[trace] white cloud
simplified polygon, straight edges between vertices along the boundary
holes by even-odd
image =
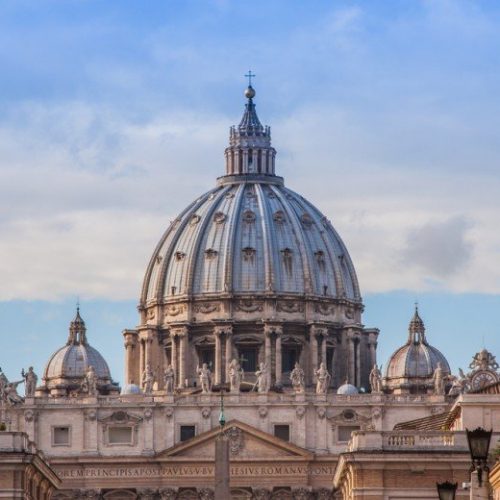
[[[154,247],[168,223],[189,201],[213,186],[215,177],[223,172],[223,156],[229,118],[162,112],[139,124],[109,111],[98,110],[75,102],[56,107],[26,106],[10,126],[4,124],[0,142],[0,156],[5,160],[0,171],[0,276],[0,299],[51,299],[79,295],[85,298],[137,299],[143,274]],[[328,214],[350,249],[364,293],[398,289],[500,292],[500,273],[497,268],[500,241],[495,214],[500,210],[500,180],[493,176],[462,173],[451,177],[446,168],[420,169],[425,153],[405,165],[404,154],[390,151],[372,137],[371,122],[360,123],[341,110],[305,108],[274,124],[279,173],[284,173],[289,186],[297,189]],[[379,138],[388,132],[379,126]],[[402,167],[393,166],[398,156]]]
[[[461,272],[471,262],[473,246],[471,242],[467,240],[467,231],[470,226],[464,217],[456,216],[443,221],[429,222],[410,230],[407,236],[406,246],[402,251],[403,266],[416,267],[424,272],[424,277],[444,279]]]

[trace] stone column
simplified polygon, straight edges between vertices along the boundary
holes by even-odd
[[[270,372],[272,367],[271,366],[271,332],[269,329],[265,330],[265,362],[268,372]]]
[[[277,328],[276,333],[275,358],[275,385],[280,386],[282,382],[282,330]]]
[[[354,334],[354,330],[348,330],[347,334],[348,348],[348,353],[347,376],[347,381],[351,384],[356,384],[354,379],[355,375],[354,371],[355,365]]]
[[[361,385],[361,340],[359,335],[357,335],[354,342],[356,361],[356,385],[359,386]]]
[[[137,331],[133,330],[125,330],[123,331],[125,350],[125,384],[139,383],[139,379],[136,372],[136,348],[138,335]]]
[[[377,338],[375,334],[371,333],[369,335],[368,341],[370,353],[370,361],[371,365],[370,368],[371,368],[376,364],[377,360],[376,361],[376,356]]]
[[[309,340],[310,347],[311,361],[310,359],[311,365],[310,374],[311,381],[314,385],[315,377],[315,373],[318,368],[318,345],[316,332],[316,328],[313,324],[310,328],[310,342]]]
[[[152,353],[152,345],[153,343],[152,332],[148,331],[147,333],[147,337],[145,339],[145,364],[147,367],[148,363],[153,370],[155,368],[153,364]]]
[[[214,384],[218,386],[221,382],[221,373],[222,361],[221,340],[221,336],[222,332],[217,326],[214,331],[215,347],[215,357],[214,380]]]
[[[325,365],[326,368],[328,366],[327,361],[327,343],[328,333],[326,329],[325,330],[322,335],[321,355],[321,363],[322,361]]]
[[[337,385],[341,385],[342,382],[338,380],[338,361],[337,356],[338,352],[337,343],[337,339],[332,337],[331,341],[331,345],[333,349],[332,357],[332,361],[331,363],[332,367],[331,370],[332,384],[335,388]]]
[[[179,384],[178,361],[177,348],[177,336],[176,332],[171,331],[170,335],[171,339],[171,365],[174,372],[174,384],[180,385]]]
[[[232,360],[233,353],[232,344],[232,331],[229,329],[226,330],[225,347],[225,379],[226,383],[229,383],[229,366]]]
[[[187,350],[187,346],[188,334],[187,329],[183,329],[182,331],[178,333],[179,339],[179,376],[178,387],[183,389],[186,376]]]

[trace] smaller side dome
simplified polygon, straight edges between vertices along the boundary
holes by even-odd
[[[337,394],[342,395],[355,395],[359,393],[359,390],[354,385],[350,384],[346,382],[337,389]]]
[[[441,367],[444,376],[450,375],[450,367],[445,357],[439,350],[428,343],[425,334],[425,325],[419,314],[417,306],[409,325],[409,333],[407,342],[392,354],[387,365],[384,381],[384,387],[388,392],[399,393],[427,393],[433,386],[433,375],[437,367]]]
[[[52,354],[44,370],[43,383],[37,390],[39,394],[48,393],[55,396],[65,396],[69,394],[84,393],[85,381],[91,366],[96,378],[96,385],[97,393],[104,394],[117,393],[120,389],[112,380],[108,364],[100,353],[88,343],[86,333],[86,325],[80,314],[79,306],[77,307],[76,316],[70,323],[68,339],[65,345]]]

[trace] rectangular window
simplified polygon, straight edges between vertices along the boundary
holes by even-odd
[[[275,425],[274,426],[274,433],[275,437],[277,437],[285,441],[289,441],[290,439],[290,426],[288,425],[279,424]]]
[[[240,348],[239,351],[240,358],[240,362],[241,366],[245,372],[255,372],[257,369],[257,348]]]
[[[190,439],[194,437],[195,435],[195,426],[193,425],[181,425],[180,428],[180,441],[182,442]]]
[[[53,446],[70,446],[70,428],[67,426],[62,426],[60,427],[52,427],[52,442]]]
[[[108,428],[108,444],[125,444],[129,445],[132,444],[132,427],[128,426],[116,426]]]
[[[347,442],[349,441],[351,437],[351,433],[355,431],[360,430],[360,426],[339,426],[338,429],[338,441],[341,442]]]

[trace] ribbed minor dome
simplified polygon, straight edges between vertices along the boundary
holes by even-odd
[[[110,371],[107,363],[103,357],[96,349],[89,345],[86,335],[86,327],[78,308],[75,318],[70,322],[69,335],[66,345],[57,350],[50,358],[44,370],[43,384],[47,390],[64,388],[73,389],[80,386],[84,379],[88,371],[89,367],[93,366],[98,382],[99,388],[105,390],[116,389],[115,385],[112,381]]]
[[[424,323],[420,317],[417,308],[409,326],[409,336],[406,344],[396,350],[390,358],[386,370],[386,377],[385,381],[386,385],[389,389],[402,389],[423,388],[431,382],[433,374],[439,363],[445,375],[450,374],[450,367],[444,355],[436,348],[430,345],[426,340]]]
[[[93,366],[97,376],[100,379],[110,379],[110,372],[107,363],[99,352],[94,348],[87,344],[75,344],[73,345],[67,345],[61,348],[52,355],[46,367],[44,374],[44,378],[48,380],[55,378],[83,378],[87,372],[89,366]]]
[[[243,182],[222,178],[218,187],[202,196],[188,207],[170,226],[154,253],[145,278],[142,301],[169,299],[185,295],[219,294],[225,292],[244,294],[271,292],[275,293],[325,296],[360,300],[360,294],[354,268],[345,246],[332,226],[319,210],[301,196],[284,187],[280,179],[256,178],[247,175]]]

